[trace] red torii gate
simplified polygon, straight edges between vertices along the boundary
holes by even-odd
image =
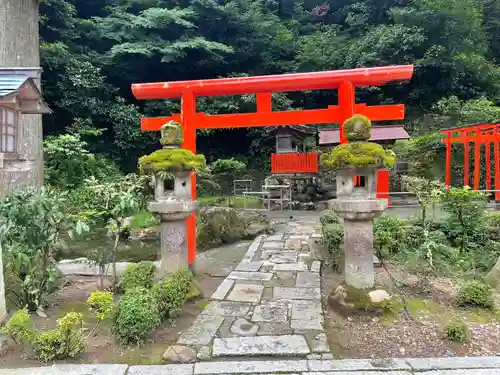
[[[479,190],[481,165],[480,167],[481,151],[481,145],[484,144],[485,148],[485,155],[486,179],[485,184],[487,192],[491,190],[491,144],[493,144],[494,152],[494,170],[495,200],[500,200],[500,152],[499,148],[500,136],[500,123],[485,123],[469,125],[440,130],[445,137],[442,142],[446,145],[446,157],[445,186],[451,186],[451,165],[452,143],[459,143],[464,144],[464,186],[469,186],[469,171],[470,149],[470,143],[474,144],[474,171],[473,186],[474,190]]]
[[[408,80],[413,76],[413,65],[383,67],[307,73],[185,81],[132,84],[132,92],[137,99],[142,100],[181,98],[181,113],[166,117],[141,118],[141,131],[157,131],[169,120],[179,121],[184,127],[184,148],[196,153],[196,129],[254,127],[307,124],[340,123],[341,142],[346,143],[342,129],[344,121],[356,114],[362,114],[374,121],[404,119],[404,104],[372,106],[355,103],[355,87],[370,86],[378,86],[392,82]],[[272,111],[272,92],[278,92],[329,89],[338,89],[338,105],[323,109],[296,111]],[[213,115],[196,112],[196,97],[205,96],[240,95],[256,93],[257,98],[257,113]],[[187,219],[188,261],[190,268],[194,267],[196,255],[196,213]],[[194,172],[192,177],[192,197],[196,200],[196,182]],[[383,186],[389,188],[387,172]]]

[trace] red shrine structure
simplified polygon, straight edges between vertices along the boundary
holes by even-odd
[[[486,124],[488,123],[482,123],[440,130],[445,137],[442,142],[446,145],[446,155],[445,186],[451,186],[451,180],[452,144],[464,144],[464,177],[463,186],[469,186],[469,177],[470,149],[471,143],[474,147],[474,169],[473,186],[474,190],[479,190],[481,169],[481,149],[484,144],[485,166],[485,183],[486,191],[491,191],[491,146],[493,143],[494,173],[494,180],[495,200],[500,202],[500,153],[499,149],[500,133],[500,123]]]
[[[184,148],[196,153],[196,129],[284,126],[335,123],[340,124],[340,143],[346,143],[343,130],[343,123],[355,114],[363,114],[373,121],[404,119],[404,104],[389,105],[371,106],[355,103],[355,87],[377,86],[409,80],[413,73],[413,65],[331,71],[264,76],[184,81],[132,84],[132,92],[138,100],[181,98],[181,113],[166,117],[148,118],[141,118],[141,131],[159,131],[162,125],[171,120],[180,122],[184,129]],[[294,111],[272,111],[272,92],[338,89],[338,104],[322,109]],[[196,98],[206,96],[241,95],[244,94],[256,94],[257,104],[257,113],[210,115],[196,111]],[[297,153],[277,154],[272,155],[274,166],[282,165],[283,171],[304,170],[313,171],[317,169],[317,156]],[[196,256],[196,215],[194,214],[188,219],[188,265],[194,265]],[[380,171],[378,191],[383,192],[380,197],[389,197],[389,179],[388,171]],[[194,172],[192,177],[192,197],[196,200],[196,182]]]

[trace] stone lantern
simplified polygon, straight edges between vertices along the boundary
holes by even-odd
[[[152,174],[155,188],[155,200],[149,204],[149,210],[159,215],[161,220],[161,259],[160,272],[163,274],[172,272],[179,268],[188,266],[187,257],[187,234],[186,219],[199,208],[197,201],[192,201],[190,172],[206,166],[204,155],[196,155],[189,150],[181,149],[180,146],[183,142],[183,130],[181,124],[171,121],[161,128],[161,143],[163,148],[140,158],[139,162],[141,173]]]
[[[374,284],[374,276],[373,219],[381,215],[388,205],[387,199],[377,199],[376,192],[377,170],[392,167],[396,161],[395,155],[390,151],[375,143],[369,143],[371,124],[369,119],[360,115],[356,115],[345,122],[344,127],[346,139],[351,143],[339,145],[329,152],[322,155],[320,161],[325,168],[336,170],[337,194],[337,199],[329,201],[329,205],[344,221],[345,282],[349,286],[359,289],[365,289],[372,288]]]

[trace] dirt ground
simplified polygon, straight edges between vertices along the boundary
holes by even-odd
[[[463,309],[453,306],[453,299],[457,289],[457,282],[449,279],[430,279],[426,282],[397,268],[388,265],[388,270],[395,279],[403,283],[396,287],[383,268],[377,268],[376,279],[379,287],[393,294],[405,296],[410,318],[407,318],[401,303],[401,308],[390,313],[372,314],[351,314],[347,316],[336,311],[325,302],[325,327],[332,352],[336,358],[368,358],[413,357],[472,356],[493,356],[500,355],[500,313],[479,309]],[[460,317],[466,321],[471,333],[471,342],[462,345],[452,342],[443,337],[443,327],[453,317]],[[324,296],[328,296],[343,280],[342,275],[324,267],[322,271],[322,285]]]
[[[111,333],[109,322],[103,322],[87,340],[86,352],[76,359],[72,360],[68,359],[60,362],[69,363],[121,363],[141,365],[161,364],[164,351],[172,344],[176,342],[181,333],[189,328],[198,315],[205,306],[209,298],[224,279],[239,262],[248,248],[249,242],[244,242],[211,250],[197,256],[197,264],[196,279],[203,296],[186,303],[182,311],[178,317],[164,322],[161,327],[156,329],[147,342],[138,347],[124,347],[115,341]],[[43,329],[54,328],[58,318],[68,312],[75,311],[83,314],[85,332],[90,332],[96,321],[86,304],[89,294],[97,289],[98,281],[95,277],[72,276],[65,279],[60,290],[49,298],[49,307],[45,310],[47,318],[33,316],[34,324],[37,329]],[[30,352],[23,352],[23,348],[9,341],[2,344],[0,360],[0,368],[33,367],[43,365]]]

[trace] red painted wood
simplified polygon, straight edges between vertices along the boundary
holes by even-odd
[[[175,98],[181,97],[185,91],[189,91],[198,96],[212,96],[246,94],[265,92],[279,92],[309,90],[334,89],[346,81],[352,82],[353,86],[376,86],[398,81],[409,80],[413,75],[413,65],[404,66],[394,66],[345,70],[278,75],[199,80],[146,83],[137,83],[132,85],[132,91],[135,97],[140,100]]]
[[[451,185],[451,136],[450,132],[447,136],[446,143],[446,155],[445,184],[447,187]]]
[[[390,206],[391,204],[389,200],[390,197],[389,170],[378,170],[377,173],[377,184],[376,188],[377,194],[377,198],[382,199],[387,199],[388,201],[388,205]]]
[[[485,175],[486,180],[485,185],[486,183],[486,190],[491,190],[491,144],[486,142],[485,147],[485,155],[486,173],[486,177]]]
[[[339,107],[335,106],[330,106],[326,109],[308,110],[297,111],[263,112],[238,114],[208,115],[204,113],[196,113],[194,116],[196,129],[204,129],[253,127],[289,125],[314,124],[319,124],[335,122],[341,123],[341,116]],[[358,103],[355,107],[355,113],[366,115],[373,121],[386,120],[396,120],[404,118],[404,105],[386,105],[371,107]],[[141,131],[158,131],[163,125],[171,120],[180,122],[181,117],[178,113],[171,116],[150,118],[141,118]]]
[[[481,144],[479,143],[475,143],[474,156],[474,190],[479,190],[480,176],[480,156],[481,150],[480,148]]]
[[[271,172],[274,174],[303,173],[318,173],[318,153],[313,152],[311,153],[297,153],[275,154],[271,154]]]

